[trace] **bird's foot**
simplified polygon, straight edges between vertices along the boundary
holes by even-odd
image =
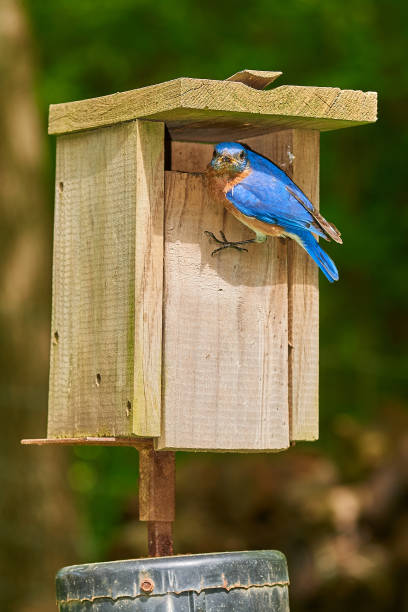
[[[256,242],[255,239],[250,239],[242,241],[237,241],[233,242],[226,239],[224,232],[220,229],[221,240],[215,236],[212,232],[207,231],[203,232],[217,243],[223,245],[212,251],[212,256],[227,248],[233,248],[239,251],[244,252],[242,251],[248,252],[248,250],[240,245]]]

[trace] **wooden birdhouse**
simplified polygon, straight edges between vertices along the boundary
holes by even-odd
[[[319,133],[376,121],[376,93],[322,87],[282,86],[263,91],[280,73],[244,71],[224,81],[185,78],[99,98],[51,106],[49,132],[57,136],[56,198],[48,439],[80,439],[103,438],[128,441],[151,437],[157,450],[182,450],[264,452],[284,450],[294,440],[315,440],[318,436],[318,268],[296,243],[272,238],[244,253],[230,249],[215,257],[205,230],[224,233],[234,241],[249,238],[252,233],[208,197],[203,173],[212,155],[213,143],[238,140],[280,165],[318,207],[319,197]]]

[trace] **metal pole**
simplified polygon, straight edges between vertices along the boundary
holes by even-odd
[[[156,451],[152,449],[140,449],[139,454],[139,520],[147,522],[148,540],[148,553],[150,557],[170,556],[174,554],[173,541],[173,523],[175,519],[175,453],[168,451]]]

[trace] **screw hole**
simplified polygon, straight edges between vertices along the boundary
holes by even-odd
[[[152,592],[154,588],[154,584],[152,580],[150,579],[146,579],[142,581],[141,586],[141,590],[146,593],[150,593]]]
[[[59,335],[58,331],[55,331],[53,335],[54,340],[54,344],[58,344],[59,339]]]
[[[64,184],[63,181],[60,181],[59,184],[59,191],[62,192],[63,192],[64,188]]]
[[[96,386],[99,387],[101,383],[101,375],[102,374],[98,373],[96,375]]]
[[[130,401],[127,401],[126,412],[126,416],[129,417],[131,413],[132,406]]]

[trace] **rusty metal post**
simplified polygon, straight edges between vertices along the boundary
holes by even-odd
[[[174,554],[173,535],[173,522],[155,521],[149,521],[147,525],[148,533],[148,553],[150,557],[159,557],[172,555]]]
[[[147,522],[148,540],[148,552],[150,557],[157,557],[173,555],[173,523],[175,519],[175,453],[166,451],[157,452],[152,449],[140,449],[139,454],[139,520]]]

